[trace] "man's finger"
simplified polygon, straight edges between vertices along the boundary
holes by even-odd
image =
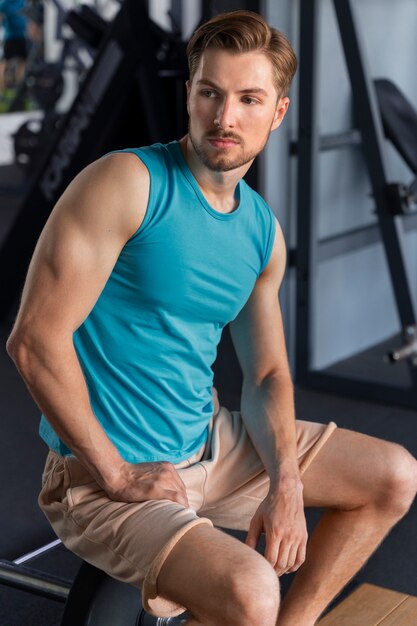
[[[294,572],[298,570],[304,562],[306,557],[306,547],[305,543],[300,544],[300,545],[298,549],[296,558],[294,563],[289,572]]]
[[[187,502],[187,507],[188,505],[188,498],[185,484],[182,479],[178,471],[173,467],[172,468],[173,472],[175,476],[176,485],[179,492],[182,493],[185,498]]]
[[[177,470],[175,470],[180,482],[180,484],[186,496],[186,488],[185,484]]]
[[[278,547],[276,555],[275,560],[272,564],[279,575],[284,574],[288,567],[289,554],[290,554],[291,545],[288,541],[281,540]]]
[[[284,569],[286,570],[282,573],[288,573],[291,571],[295,564],[297,559],[298,551],[298,544],[292,544],[290,547],[287,558],[287,563]]]
[[[251,548],[256,549],[258,544],[260,535],[263,529],[261,518],[254,517],[251,521],[247,536],[245,543]]]
[[[264,555],[267,561],[275,568],[278,558],[279,550],[280,552],[281,539],[271,533],[266,533],[265,542],[265,551]]]
[[[168,499],[178,503],[186,508],[190,507],[189,506],[188,498],[186,496],[179,492],[174,490],[166,490],[160,495],[162,496],[158,499]]]
[[[184,483],[178,472],[172,464],[167,462],[163,462],[158,464],[157,470],[155,474],[155,480],[154,478],[156,484],[160,483],[162,488],[169,486],[173,491],[177,491],[182,494],[186,501],[188,507],[188,501],[185,484]]]

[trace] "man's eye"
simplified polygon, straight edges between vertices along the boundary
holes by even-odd
[[[205,97],[207,98],[211,98],[215,96],[217,94],[212,90],[211,90],[205,89],[207,90],[202,90],[201,94]]]
[[[249,96],[244,96],[242,99],[242,101],[246,104],[256,104],[257,102],[257,100],[256,99]]]

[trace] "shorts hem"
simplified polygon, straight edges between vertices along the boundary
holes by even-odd
[[[201,524],[205,524],[213,527],[213,523],[208,518],[199,518],[188,523],[177,532],[174,535],[155,558],[145,577],[142,587],[142,604],[147,613],[159,617],[174,617],[186,611],[187,608],[175,602],[159,596],[157,586],[157,578],[166,559],[179,540],[190,530],[194,527]]]
[[[322,448],[326,443],[330,437],[337,428],[337,424],[333,421],[328,423],[326,427],[319,438],[315,443],[308,451],[302,460],[299,466],[300,476],[306,471],[317,455]]]

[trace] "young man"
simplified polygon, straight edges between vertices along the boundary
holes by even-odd
[[[417,462],[400,446],[330,426],[295,421],[292,389],[277,294],[286,263],[282,232],[267,205],[241,180],[273,130],[280,126],[289,105],[287,93],[297,62],[288,41],[256,14],[241,11],[217,16],[197,30],[189,45],[190,79],[187,84],[189,132],[181,141],[108,155],[86,168],[62,195],[41,236],[28,272],[21,307],[7,348],[43,412],[40,433],[51,448],[44,473],[40,504],[58,535],[71,550],[118,578],[141,587],[145,608],[154,615],[169,616],[189,610],[188,626],[312,626],[326,606],[369,557],[393,525],[408,511],[417,489]],[[240,413],[218,407],[212,388],[212,365],[223,326],[228,322],[244,376]],[[303,506],[317,506],[327,509],[308,544]],[[278,576],[300,569],[281,607]],[[245,545],[212,525],[249,530]],[[264,557],[254,549],[262,532],[267,537]]]

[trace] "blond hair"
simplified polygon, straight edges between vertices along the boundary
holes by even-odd
[[[260,15],[252,11],[240,10],[219,14],[203,24],[194,32],[187,46],[187,53],[190,77],[191,82],[196,72],[202,55],[207,48],[219,48],[238,53],[258,51],[264,53],[271,61],[274,73],[274,84],[279,97],[287,96],[294,75],[297,68],[297,58],[286,36],[275,28],[270,27]]]

